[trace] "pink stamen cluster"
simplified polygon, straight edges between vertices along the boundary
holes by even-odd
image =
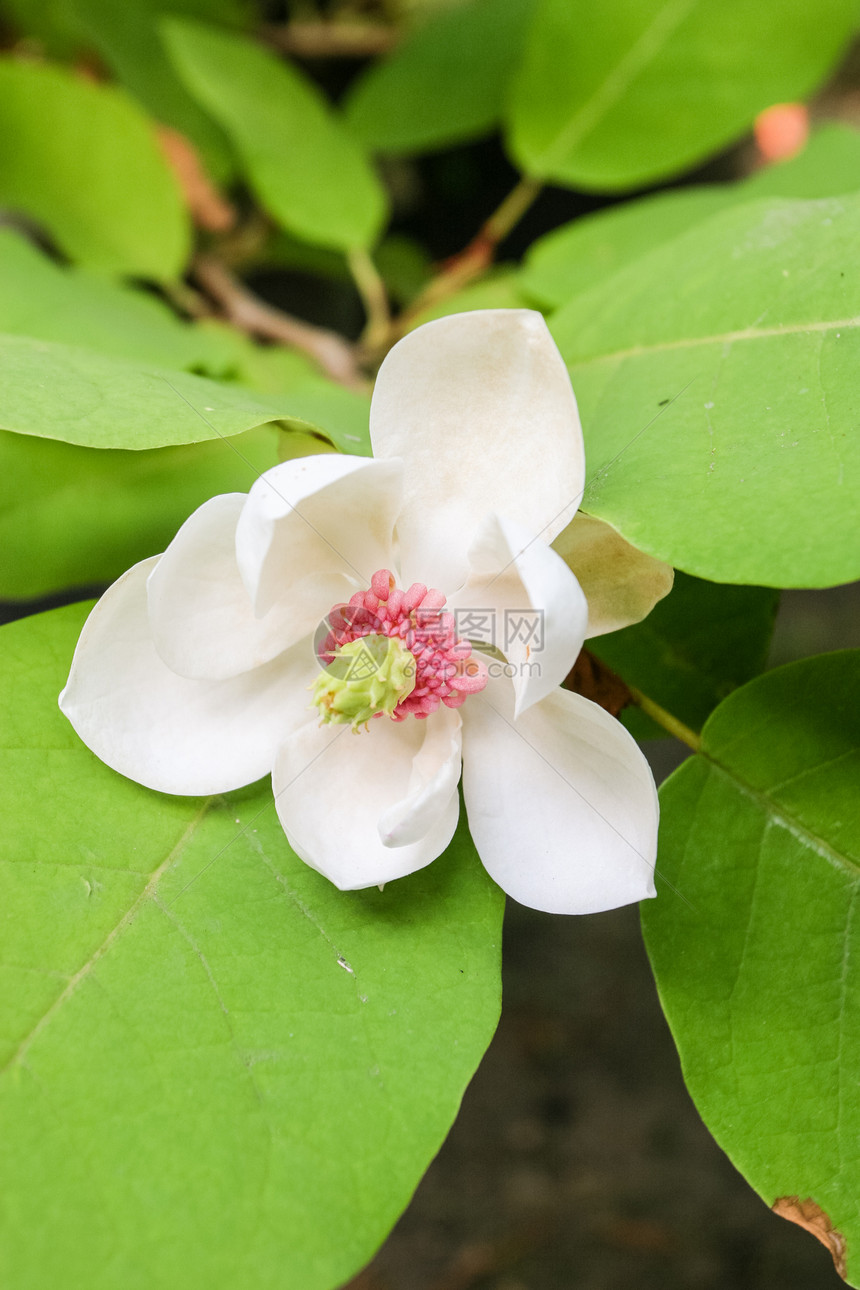
[[[416,667],[415,686],[409,695],[399,703],[392,714],[392,720],[403,721],[409,714],[423,720],[437,710],[441,702],[452,709],[461,706],[469,695],[483,689],[487,683],[487,669],[483,661],[473,657],[470,642],[457,638],[454,614],[444,611],[446,599],[442,592],[414,582],[406,591],[397,588],[394,576],[387,570],[379,570],[372,576],[370,590],[353,594],[348,605],[335,605],[328,617],[329,632],[320,649],[320,656],[327,664],[333,660],[337,649],[359,638],[372,635],[397,637],[414,656]]]

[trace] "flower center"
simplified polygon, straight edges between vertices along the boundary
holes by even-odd
[[[485,663],[473,657],[470,643],[457,637],[455,615],[445,610],[445,595],[416,582],[406,592],[397,588],[393,575],[386,569],[374,573],[369,590],[355,593],[347,604],[335,605],[325,623],[327,631],[316,652],[324,669],[313,685],[313,700],[324,722],[350,722],[355,730],[383,713],[398,722],[411,715],[424,720],[442,704],[455,709],[463,704],[470,693],[481,691],[488,681]]]

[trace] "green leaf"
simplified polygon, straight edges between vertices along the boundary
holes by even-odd
[[[269,396],[235,385],[227,385],[158,366],[116,359],[82,348],[8,335],[0,337],[0,359],[6,380],[0,394],[0,428],[96,448],[144,449],[228,437],[273,420],[286,420],[310,430],[318,428],[297,415],[291,395]],[[333,429],[327,432],[339,448],[362,455],[369,455],[369,439]],[[311,380],[305,406],[320,406],[320,390],[327,395],[327,382]],[[359,397],[344,392],[354,419]],[[330,396],[327,407],[335,400],[344,401],[338,393]],[[295,398],[296,406],[303,395],[299,386]]]
[[[222,1290],[329,1290],[359,1270],[393,1224],[446,1133],[498,1019],[502,896],[483,871],[463,827],[441,860],[412,877],[376,890],[343,894],[295,857],[280,830],[268,785],[207,801],[160,796],[112,773],[82,746],[55,706],[84,613],[79,605],[2,629],[4,730],[0,789],[3,799],[0,1125],[3,1143],[0,1183],[4,1198],[0,1280],[18,1290],[114,1290],[119,1285],[170,1289],[178,1284]]]
[[[556,307],[612,276],[614,272],[720,210],[727,204],[724,192],[716,186],[666,191],[589,215],[562,226],[533,243],[526,256],[521,274],[521,287],[545,307]]]
[[[719,214],[575,298],[551,319],[551,328],[570,367],[585,429],[590,474],[582,509],[612,523],[628,541],[686,571],[714,581],[787,586],[826,586],[860,577],[860,545],[855,512],[860,473],[860,441],[854,433],[860,291],[851,267],[860,231],[860,197],[813,202],[763,201]]]
[[[235,382],[267,395],[288,395],[291,418],[314,423],[345,452],[369,455],[369,400],[365,395],[344,388],[321,376],[312,361],[301,353],[276,346],[261,347],[252,343],[244,334],[216,321],[185,324],[154,296],[104,279],[85,270],[58,267],[17,233],[0,228],[0,332],[86,346],[100,353]]]
[[[746,201],[768,196],[819,198],[848,194],[860,190],[860,138],[854,128],[830,121],[817,128],[802,151],[791,159],[762,167],[740,184],[728,186],[730,192],[738,191]]]
[[[327,438],[341,451],[351,455],[370,456],[369,414],[370,402],[369,396],[346,388],[319,376],[312,375],[291,385],[288,394],[289,406],[291,410],[289,420],[309,425]]]
[[[676,573],[673,589],[651,612],[643,622],[589,641],[588,648],[627,681],[693,729],[699,731],[708,715],[732,690],[761,672],[765,667],[780,594],[771,588],[719,585]],[[633,708],[625,710],[623,720],[637,737],[656,737],[666,733]]]
[[[428,283],[434,274],[433,263],[427,250],[415,239],[404,233],[388,234],[374,252],[374,261],[393,301],[407,306]]]
[[[49,439],[0,432],[0,599],[25,600],[71,587],[95,586],[113,581],[135,562],[163,551],[187,517],[206,500],[219,493],[248,491],[258,474],[278,463],[278,440],[273,427],[263,427],[234,439],[137,452],[83,448]]]
[[[14,29],[17,36],[35,40],[48,56],[54,58],[73,58],[80,50],[80,35],[72,7],[72,0],[51,0],[50,4],[42,0],[3,0],[3,18]]]
[[[34,38],[54,57],[73,57],[82,52],[82,33],[77,0],[3,0],[4,14],[20,36]],[[246,0],[142,0],[154,12],[182,13],[210,21],[239,25],[247,13]]]
[[[159,150],[148,121],[122,90],[90,83],[61,68],[4,59],[0,61],[0,133],[5,141],[0,160],[0,202],[26,213],[45,227],[68,257],[109,273],[164,279],[175,278],[183,268],[189,251],[190,229],[178,186]]]
[[[250,183],[262,204],[286,229],[307,241],[344,250],[372,246],[384,224],[387,204],[385,194],[366,157],[317,88],[299,70],[253,42],[205,24],[170,19],[162,25],[168,50],[189,90],[225,129],[241,158]]]
[[[713,185],[663,192],[586,216],[551,232],[534,242],[526,255],[520,278],[520,287],[544,306],[559,306],[637,258],[724,208],[765,196],[823,198],[860,190],[860,135],[852,128],[831,123],[817,131],[801,154],[791,160],[762,169],[740,183]]]
[[[234,27],[242,27],[257,17],[253,0],[145,0],[147,7],[157,13],[170,13]]]
[[[605,191],[642,186],[703,160],[743,133],[759,111],[774,103],[805,97],[823,79],[854,30],[857,16],[855,0],[768,0],[752,5],[745,0],[708,4],[687,0],[607,0],[589,11],[588,22],[569,0],[541,0],[510,107],[510,147],[515,160],[531,177]]]
[[[180,131],[196,144],[216,178],[222,181],[230,176],[233,166],[230,148],[222,131],[189,93],[178,76],[165,50],[157,28],[158,14],[149,0],[125,0],[119,5],[113,0],[71,0],[75,16],[90,44],[97,49],[113,73],[157,120]]]
[[[168,367],[205,372],[217,376],[237,375],[240,349],[248,344],[245,338],[231,335],[227,330],[181,323],[168,307],[150,293],[136,290],[81,268],[61,267],[39,251],[26,239],[15,231],[0,228],[0,332],[89,347],[108,355],[140,359]]]
[[[345,102],[346,119],[357,136],[371,149],[397,154],[427,151],[478,137],[490,131],[499,120],[510,79],[518,63],[523,38],[534,7],[534,0],[476,0],[439,12],[409,35],[390,57],[371,66],[352,86]]]
[[[657,899],[642,907],[645,938],[664,1008],[679,1049],[685,1078],[701,1115],[730,1158],[769,1205],[786,1196],[817,1204],[847,1247],[848,1283],[860,1286],[860,1225],[856,1200],[860,1103],[854,1094],[860,1074],[860,923],[855,916],[860,887],[860,815],[857,788],[860,765],[860,651],[847,651],[793,663],[757,679],[727,699],[705,725],[701,754],[686,762],[663,786]]]

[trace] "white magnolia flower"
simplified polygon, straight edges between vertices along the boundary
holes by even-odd
[[[329,454],[289,461],[261,475],[248,494],[217,495],[190,516],[164,554],[135,565],[96,605],[82,632],[60,706],[86,744],[109,766],[150,788],[172,794],[208,795],[239,788],[271,771],[277,812],[297,855],[345,890],[386,883],[425,866],[446,849],[458,821],[460,772],[471,834],[487,870],[506,892],[527,905],[554,912],[595,912],[652,895],[658,811],[654,784],[644,757],[623,727],[598,706],[559,687],[587,637],[642,618],[671,584],[671,570],[631,547],[605,524],[575,516],[584,487],[584,453],[577,409],[565,367],[538,313],[498,310],[447,317],[415,330],[394,348],[381,367],[370,412],[374,459]],[[497,654],[480,655],[464,638],[494,632]],[[314,634],[325,619],[322,649],[327,671],[314,653]]]

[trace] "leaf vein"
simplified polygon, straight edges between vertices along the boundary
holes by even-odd
[[[783,828],[799,841],[837,869],[843,872],[848,869],[854,877],[860,878],[860,862],[847,855],[841,853],[792,814],[777,804],[768,792],[756,789],[719,761],[705,747],[698,754],[704,757],[714,769],[730,781],[741,794],[753,802],[766,813],[775,825]]]
[[[162,876],[187,845],[215,799],[210,798],[205,801],[162,863],[154,870],[147,883],[126,912],[105,939],[71,978],[67,985],[20,1043],[18,1047],[0,1070],[0,1076],[13,1066],[22,1062],[34,1041],[108,950],[117,938],[133,919],[139,909],[154,891]]]
[[[860,327],[860,315],[848,318],[833,320],[809,321],[762,328],[756,326],[698,337],[686,337],[633,346],[569,361],[569,366],[574,369],[609,362],[617,362],[639,357],[643,355],[709,346],[718,344],[729,345],[739,342],[774,338],[779,336],[824,333],[837,329],[852,330]]]
[[[545,154],[544,165],[550,167],[561,162],[568,153],[577,146],[619,100],[636,78],[658,54],[677,28],[697,6],[698,0],[669,0],[654,17],[650,23],[591,95],[557,135]]]

